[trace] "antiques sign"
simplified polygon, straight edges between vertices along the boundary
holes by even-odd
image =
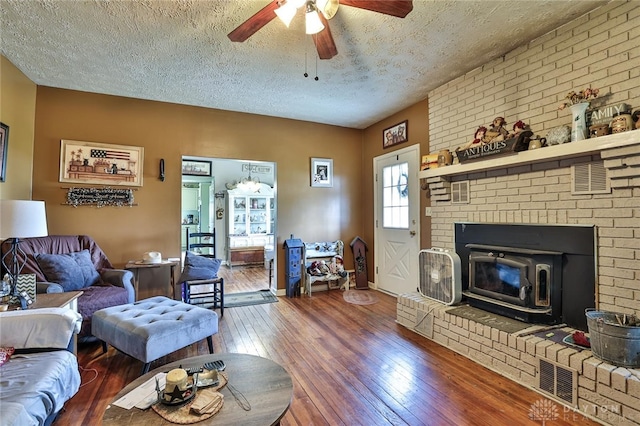
[[[458,158],[461,163],[484,158],[491,156],[510,153],[514,153],[514,147],[517,141],[517,138],[511,138],[511,139],[474,146],[464,150],[456,151]]]
[[[474,160],[483,159],[490,156],[512,154],[528,149],[530,139],[533,135],[533,132],[529,130],[521,131],[518,136],[509,139],[482,144],[465,149],[456,151],[456,155],[461,163]]]

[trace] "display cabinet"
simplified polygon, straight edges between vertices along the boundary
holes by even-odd
[[[272,188],[265,184],[260,184],[258,188],[250,189],[238,188],[227,191],[227,248],[229,265],[256,264],[264,262],[264,245],[273,244],[273,231],[275,223],[274,193]]]

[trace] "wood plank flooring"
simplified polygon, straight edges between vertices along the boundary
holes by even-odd
[[[543,419],[530,419],[533,404],[545,400],[542,396],[404,328],[395,322],[396,299],[376,291],[379,303],[364,306],[345,303],[340,289],[327,292],[314,292],[313,297],[282,298],[276,303],[227,309],[219,324],[220,330],[213,338],[215,351],[247,353],[269,358],[283,365],[294,379],[294,395],[290,410],[282,420],[282,425],[463,425],[541,425]],[[83,383],[81,389],[67,404],[54,425],[99,425],[106,407],[120,389],[139,376],[142,364],[111,348],[104,355],[99,343],[81,345],[79,355]],[[232,271],[222,267],[226,293],[266,289],[268,278],[265,269],[234,267]],[[549,425],[594,425],[599,424],[571,412],[565,412],[562,406],[554,402],[555,415],[545,418]],[[208,353],[205,340],[153,362],[151,368],[184,358]]]

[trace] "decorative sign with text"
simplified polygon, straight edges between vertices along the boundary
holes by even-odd
[[[586,111],[587,119],[586,121],[592,125],[610,124],[614,116],[624,112],[631,113],[631,105],[624,103],[619,103],[621,104],[607,106],[597,109]]]
[[[519,136],[505,140],[479,145],[464,150],[456,151],[457,156],[460,162],[462,163],[475,160],[485,159],[490,156],[513,154],[519,151],[528,149],[529,140],[533,133],[530,131],[524,131]]]
[[[132,189],[112,188],[106,187],[104,188],[72,188],[68,189],[66,204],[76,207],[82,205],[91,205],[99,207],[110,206],[133,206],[134,197]]]

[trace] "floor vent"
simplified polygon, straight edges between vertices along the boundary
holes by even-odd
[[[572,185],[572,194],[596,194],[609,193],[611,192],[609,180],[607,174],[607,170],[604,166],[604,162],[601,160],[595,162],[576,164],[571,167]]]
[[[546,394],[558,400],[562,403],[577,407],[577,371],[559,365],[551,361],[539,359],[539,389]]]
[[[432,309],[428,311],[417,309],[416,323],[414,327],[414,330],[425,337],[429,339],[433,339],[433,316],[431,313]]]
[[[461,181],[459,182],[452,182],[451,187],[452,203],[457,204],[467,204],[470,202],[469,187],[469,181]]]

